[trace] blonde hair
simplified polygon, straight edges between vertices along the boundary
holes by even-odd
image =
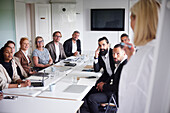
[[[154,39],[155,39],[156,35],[157,28],[158,22],[158,13],[160,6],[160,5],[157,1],[153,0],[139,0],[131,9],[131,15],[133,19],[135,19],[134,36],[134,44],[137,46],[145,45],[146,44],[150,41]]]
[[[37,49],[38,48],[37,44],[37,40],[40,39],[42,39],[44,41],[42,37],[41,36],[37,36],[35,39],[35,44]]]

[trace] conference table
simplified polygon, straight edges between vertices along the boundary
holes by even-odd
[[[41,98],[31,97],[19,96],[15,99],[6,99],[0,100],[0,113],[76,113],[77,111],[83,103],[83,101],[77,101],[65,100],[53,99]]]
[[[33,101],[35,102],[42,101],[42,104],[46,102],[46,106],[51,106],[59,104],[61,110],[64,109],[69,106],[70,107],[74,105],[75,104],[74,110],[78,110],[81,106],[83,102],[82,100],[90,90],[95,84],[96,80],[101,76],[101,72],[97,73],[93,72],[92,68],[93,62],[93,60],[88,60],[90,59],[85,56],[81,56],[77,57],[70,57],[65,60],[59,62],[39,72],[40,73],[48,73],[48,76],[43,76],[44,87],[30,87],[20,88],[4,89],[3,91],[5,95],[14,95],[20,97],[16,99],[16,100],[18,104],[23,100],[27,101],[31,103]],[[42,80],[42,76],[32,76],[28,78],[26,78],[32,81],[40,81]],[[4,100],[0,102],[0,105],[11,105],[12,107],[12,102],[8,102],[8,101],[4,99]],[[69,63],[76,64],[76,66],[65,66],[65,65],[69,60]],[[29,104],[30,109],[34,109],[34,104]],[[69,113],[74,113],[76,112],[70,110]],[[56,110],[54,109],[50,109],[54,112],[56,112]],[[49,105],[48,102],[53,102]],[[39,106],[44,106],[40,104]],[[9,111],[9,113],[13,113],[11,112]],[[68,103],[66,104],[63,103]],[[41,108],[44,109],[46,108]],[[1,113],[1,108],[0,111]]]

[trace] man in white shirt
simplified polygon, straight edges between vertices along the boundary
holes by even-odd
[[[80,35],[80,32],[78,31],[74,31],[72,35],[72,38],[69,39],[64,42],[63,47],[64,45],[64,50],[67,57],[73,56],[77,56],[77,55],[81,54],[81,41],[78,39]]]
[[[57,31],[53,33],[53,41],[50,42],[45,46],[48,50],[53,60],[53,63],[56,63],[63,59],[67,58],[66,57],[63,47],[63,45],[59,42],[62,36],[61,32],[59,31]]]

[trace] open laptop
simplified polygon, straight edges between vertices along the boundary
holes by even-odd
[[[47,77],[48,77],[48,73],[36,73],[38,74],[34,74],[33,76],[37,76],[40,77],[38,76],[42,77],[42,80],[40,81],[31,81],[31,86],[36,87],[43,87],[44,85],[44,78]]]

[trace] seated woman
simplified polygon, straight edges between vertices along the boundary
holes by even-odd
[[[35,66],[37,70],[38,71],[45,68],[49,66],[53,63],[53,61],[50,55],[48,50],[45,48],[44,47],[44,41],[42,37],[38,36],[38,38],[37,36],[35,40],[36,48],[38,48],[34,50],[32,55],[34,64],[34,68]]]
[[[1,57],[0,58],[0,89],[11,88],[17,88],[29,86],[31,85],[31,82],[29,80],[23,81],[22,81],[17,73],[16,66],[16,64],[14,60],[13,61],[13,57],[12,48],[8,46],[1,48],[0,53]]]
[[[31,70],[31,60],[28,55],[27,52],[29,48],[29,42],[28,38],[21,38],[20,43],[20,50],[13,55],[17,57],[18,57],[22,66],[28,75],[31,75],[36,73],[36,72]]]
[[[19,75],[21,79],[24,79],[28,77],[28,75],[25,71],[21,65],[20,61],[18,60],[20,59],[14,56],[13,57],[14,62],[15,61],[17,67],[16,67],[18,75]],[[15,51],[15,43],[12,41],[11,40],[7,41],[7,42],[4,46],[4,47],[8,46],[12,48],[13,55],[14,55]]]

